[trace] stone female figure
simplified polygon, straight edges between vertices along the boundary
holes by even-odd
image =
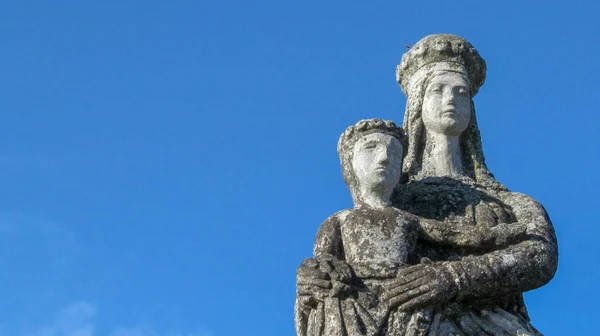
[[[474,249],[458,247],[449,248],[426,242],[417,243],[418,255],[433,260],[431,264],[420,264],[401,269],[383,296],[388,305],[403,311],[413,311],[427,307],[433,310],[432,318],[427,324],[427,335],[540,335],[531,325],[522,298],[522,293],[546,284],[554,275],[557,265],[557,244],[553,228],[545,210],[537,201],[523,194],[511,192],[495,180],[485,164],[472,98],[485,81],[486,64],[470,43],[459,37],[451,35],[430,35],[421,40],[404,55],[397,71],[397,79],[408,98],[404,121],[409,144],[403,167],[403,181],[395,191],[394,206],[422,217],[470,228],[494,227],[501,224],[518,223],[526,226],[526,235],[523,241],[508,243],[501,247],[489,245]]]

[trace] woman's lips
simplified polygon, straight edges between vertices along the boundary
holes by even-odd
[[[454,109],[447,109],[442,112],[442,116],[447,116],[445,115],[454,116],[456,114]]]

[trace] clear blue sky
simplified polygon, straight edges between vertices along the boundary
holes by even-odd
[[[311,253],[316,229],[327,216],[352,204],[341,177],[335,146],[340,132],[361,118],[378,117],[402,121],[405,101],[393,75],[405,47],[432,33],[453,33],[467,38],[488,62],[488,80],[475,99],[488,165],[499,180],[513,190],[528,193],[545,205],[556,227],[560,250],[559,272],[548,286],[525,295],[534,325],[547,335],[597,334],[600,234],[598,219],[600,174],[599,144],[600,5],[593,1],[534,2],[520,1],[284,1],[149,0],[5,1],[0,7],[0,336],[292,336],[296,266]]]

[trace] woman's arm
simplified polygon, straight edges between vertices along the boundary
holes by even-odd
[[[419,218],[419,236],[420,238],[433,243],[472,250],[480,250],[485,248],[489,248],[506,246],[508,243],[522,240],[525,237],[527,226],[520,223],[502,223],[492,227],[467,225],[453,222],[441,222],[429,219]]]
[[[526,225],[526,239],[520,243],[512,245],[504,249],[478,256],[466,257],[459,261],[446,263],[458,287],[457,299],[468,297],[483,297],[518,292],[523,292],[543,286],[551,280],[557,268],[558,256],[557,242],[553,226],[543,206],[532,198],[520,193],[505,193],[502,198],[505,203],[512,207],[518,223]]]
[[[556,270],[558,256],[556,239],[553,227],[545,210],[538,202],[526,195],[518,193],[507,193],[500,196],[504,202],[512,207],[518,222],[526,226],[526,238],[520,243],[512,245],[506,248],[477,256],[466,257],[461,260],[411,266],[399,271],[396,279],[390,286],[384,297],[392,306],[400,306],[402,310],[424,306],[428,306],[451,300],[460,300],[471,297],[490,297],[504,294],[527,291],[542,286],[551,280]]]

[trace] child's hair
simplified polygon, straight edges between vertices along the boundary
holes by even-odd
[[[361,120],[354,125],[348,127],[339,139],[337,149],[341,164],[343,177],[346,184],[350,190],[354,201],[357,201],[355,193],[357,186],[356,176],[355,176],[352,165],[353,148],[357,140],[366,135],[374,133],[383,133],[391,136],[397,139],[403,145],[403,157],[406,152],[407,145],[404,130],[392,121],[375,118],[369,119]]]

